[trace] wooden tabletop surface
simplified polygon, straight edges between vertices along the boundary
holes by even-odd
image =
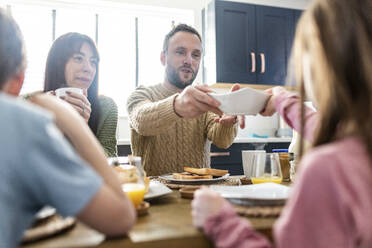
[[[197,229],[192,225],[191,210],[191,200],[181,198],[178,191],[174,190],[171,194],[159,198],[153,199],[147,215],[139,217],[138,221],[127,237],[124,237],[116,239],[106,240],[103,235],[79,223],[72,230],[49,239],[22,246],[24,248],[78,247],[98,247],[103,248],[126,247],[150,247],[154,248],[159,247],[196,247],[213,247],[212,243]],[[270,235],[272,226],[276,218],[249,218],[255,229],[264,233]]]

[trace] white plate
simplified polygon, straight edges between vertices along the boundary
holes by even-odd
[[[162,196],[168,194],[172,192],[173,191],[163,184],[157,181],[152,180],[151,182],[150,180],[149,191],[145,194],[144,199],[146,200],[150,200],[154,198]]]
[[[219,193],[223,197],[228,199],[234,203],[246,205],[275,204],[283,204],[290,194],[290,187],[274,183],[263,183],[259,184],[256,184],[240,186],[223,186],[213,185],[209,188]]]
[[[221,103],[220,108],[225,114],[234,115],[255,115],[263,110],[270,96],[270,95],[265,92],[261,90],[257,90],[247,87],[236,91],[223,94],[211,93],[207,93]]]
[[[194,184],[203,183],[212,183],[226,179],[229,177],[229,174],[227,174],[223,176],[210,179],[174,179],[172,174],[169,174],[160,176],[158,177],[161,178],[161,179],[176,183]]]

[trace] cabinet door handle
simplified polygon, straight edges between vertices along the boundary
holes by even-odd
[[[264,53],[260,53],[261,61],[261,74],[265,73],[265,57]]]
[[[253,74],[256,70],[256,64],[255,53],[253,52],[251,52],[251,60],[252,64],[251,71]]]
[[[211,152],[210,155],[210,157],[217,157],[226,156],[230,156],[230,152]]]

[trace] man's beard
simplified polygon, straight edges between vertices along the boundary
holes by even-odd
[[[198,70],[194,71],[191,67],[185,66],[180,67],[181,70],[184,67],[190,69],[193,73],[193,74],[190,80],[186,82],[182,81],[179,74],[177,69],[174,67],[170,65],[168,65],[166,69],[166,75],[169,83],[170,83],[179,89],[183,89],[192,84],[196,77],[198,72]]]

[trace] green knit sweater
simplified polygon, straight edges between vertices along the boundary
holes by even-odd
[[[100,113],[100,117],[97,130],[96,136],[99,141],[103,147],[105,152],[108,157],[117,157],[117,143],[116,134],[118,119],[118,109],[116,103],[110,98],[103,95],[99,96]]]
[[[133,155],[142,157],[142,163],[147,174],[151,176],[183,171],[183,166],[199,167],[210,167],[210,142],[221,148],[226,148],[231,145],[237,133],[237,125],[215,123],[214,120],[217,116],[210,112],[204,114],[197,118],[192,119],[180,118],[174,111],[173,104],[175,96],[179,93],[170,90],[162,84],[158,84],[150,87],[140,87],[135,90],[128,99],[127,106],[130,121],[131,137],[131,146]]]
[[[100,114],[100,118],[98,124],[97,133],[95,134],[98,140],[102,146],[107,157],[117,157],[117,143],[116,134],[118,119],[118,109],[116,104],[113,99],[106,96],[101,95],[98,99],[99,100]],[[27,101],[33,95],[44,93],[41,91],[31,93],[20,96]]]

